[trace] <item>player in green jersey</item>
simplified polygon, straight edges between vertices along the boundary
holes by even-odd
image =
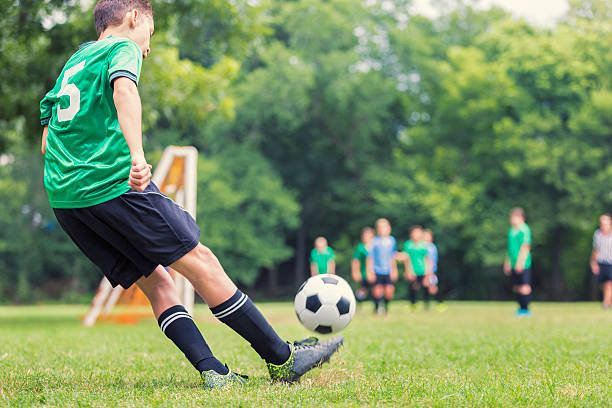
[[[519,305],[517,312],[517,316],[530,316],[530,312],[528,307],[530,300],[532,291],[531,284],[531,255],[530,251],[532,242],[531,237],[531,231],[525,221],[525,214],[523,209],[516,207],[511,210],[510,215],[510,220],[511,226],[508,232],[508,241],[507,252],[503,268],[505,274],[512,277],[513,291],[516,295],[517,301]]]
[[[266,363],[271,377],[276,380],[291,382],[330,357],[343,342],[341,335],[320,343],[315,341],[287,343],[280,338],[246,294],[242,293],[228,277],[214,254],[199,241],[200,232],[193,218],[151,183],[151,167],[147,162],[142,144],[141,119],[141,103],[137,87],[143,60],[150,54],[150,40],[154,32],[153,12],[149,0],[99,0],[93,10],[98,40],[84,44],[66,63],[53,88],[40,103],[43,130],[41,150],[45,156],[44,181],[51,206],[60,225],[86,256],[101,269],[112,285],[128,288],[135,283],[147,296],[163,333],[178,347],[197,370],[208,389],[243,383],[246,378],[233,372],[216,359],[191,317],[180,303],[173,281],[164,267],[170,266],[188,279],[216,317],[245,339]]]
[[[317,237],[314,243],[314,247],[311,252],[310,259],[310,264],[311,276],[314,276],[318,274],[335,274],[335,255],[331,247],[329,247],[326,238],[322,237]]]
[[[415,226],[411,228],[410,238],[403,246],[401,259],[404,263],[405,269],[405,277],[409,282],[409,294],[412,307],[416,308],[417,293],[420,288],[423,288],[424,294],[424,299],[427,306],[429,302],[429,293],[426,286],[428,280],[425,278],[432,274],[430,262],[427,257],[428,253],[427,245],[423,240],[423,229],[419,226]]]
[[[367,298],[369,288],[371,286],[367,278],[367,260],[371,242],[374,237],[374,230],[370,227],[366,227],[362,230],[361,237],[361,241],[357,246],[353,254],[351,262],[351,273],[352,279],[356,282],[361,284],[357,292],[356,298],[359,303]]]

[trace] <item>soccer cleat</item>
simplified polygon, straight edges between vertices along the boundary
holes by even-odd
[[[344,338],[341,334],[330,339],[320,342],[314,336],[301,341],[297,341],[292,344],[288,343],[291,350],[290,358],[284,363],[280,365],[268,363],[267,365],[270,375],[273,380],[292,383],[299,380],[301,376],[313,368],[321,365],[329,360],[332,354],[336,352],[343,343]]]
[[[248,377],[248,376],[243,375],[235,373],[230,369],[228,373],[224,375],[220,374],[213,370],[205,371],[201,373],[201,377],[205,388],[210,389],[218,389],[236,385],[243,385]]]
[[[531,317],[531,311],[527,309],[518,309],[515,314],[516,314],[517,317]]]

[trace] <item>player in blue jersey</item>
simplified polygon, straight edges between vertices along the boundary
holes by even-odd
[[[367,262],[368,278],[370,282],[374,284],[373,294],[375,305],[375,312],[382,314],[387,314],[389,303],[392,299],[394,295],[394,287],[393,282],[397,281],[398,273],[396,261],[397,245],[395,238],[391,235],[391,226],[388,220],[381,218],[376,221],[376,236],[371,243],[371,248],[368,255]]]
[[[433,232],[429,229],[425,229],[423,232],[423,239],[427,246],[428,251],[427,258],[428,259],[431,271],[426,277],[427,281],[426,284],[429,295],[434,296],[438,302],[438,310],[442,311],[446,310],[446,305],[444,305],[442,297],[438,287],[439,283],[438,274],[437,275],[439,255],[437,247],[433,241]]]

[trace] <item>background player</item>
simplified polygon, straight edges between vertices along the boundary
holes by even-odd
[[[326,238],[322,237],[317,237],[314,242],[314,247],[311,252],[310,259],[310,264],[311,276],[314,276],[318,274],[335,274],[335,254],[331,247],[329,247]]]
[[[429,229],[423,229],[423,239],[427,246],[428,252],[427,259],[431,269],[431,274],[427,278],[426,286],[429,294],[434,296],[438,302],[438,310],[442,311],[446,310],[446,304],[445,306],[439,289],[439,281],[437,272],[438,270],[438,252],[437,247],[433,241],[433,232]]]
[[[376,230],[377,236],[373,238],[367,260],[367,268],[369,281],[374,284],[373,293],[375,308],[375,312],[385,315],[388,311],[389,303],[392,299],[394,295],[394,287],[393,282],[397,281],[398,274],[396,261],[397,245],[395,238],[391,235],[391,226],[388,220],[381,218],[376,221]]]
[[[428,252],[427,244],[423,240],[423,229],[419,226],[413,226],[410,233],[410,239],[404,245],[402,251],[401,259],[404,263],[405,267],[405,277],[409,282],[409,296],[413,309],[416,309],[417,293],[420,288],[423,288],[424,300],[427,308],[429,300],[429,293],[426,286],[428,279],[426,279],[431,273],[431,266],[427,258]]]
[[[372,240],[374,237],[374,230],[370,227],[366,227],[362,229],[361,237],[361,241],[357,246],[353,254],[351,264],[351,276],[354,281],[360,283],[356,298],[359,303],[367,298],[369,288],[371,286],[367,278],[367,259]]]
[[[528,308],[532,292],[531,283],[531,256],[530,251],[532,242],[530,229],[525,221],[525,214],[522,208],[516,207],[511,210],[510,215],[510,220],[511,226],[508,232],[508,241],[507,252],[503,268],[506,275],[512,278],[513,289],[520,307],[516,312],[517,316],[530,316],[531,314]]]
[[[243,382],[245,378],[234,373],[215,358],[191,317],[180,303],[173,281],[163,266],[170,266],[189,280],[216,317],[245,339],[267,364],[272,379],[293,382],[305,372],[329,358],[342,342],[341,336],[321,343],[287,343],[282,340],[247,296],[239,290],[226,274],[215,255],[199,241],[200,232],[193,218],[151,183],[151,167],[146,161],[142,144],[141,119],[141,103],[137,86],[143,61],[150,52],[150,40],[154,31],[153,11],[148,0],[101,0],[95,5],[94,18],[99,39],[85,44],[67,61],[53,88],[40,103],[43,130],[41,150],[45,157],[44,182],[49,200],[60,225],[86,256],[100,268],[112,285],[127,288],[136,283],[149,300],[161,329],[176,345],[200,373],[206,388],[216,388]]]
[[[600,216],[599,222],[600,228],[595,231],[593,241],[593,249],[590,263],[592,271],[597,277],[603,292],[603,309],[612,309],[612,216],[609,214],[604,214]]]

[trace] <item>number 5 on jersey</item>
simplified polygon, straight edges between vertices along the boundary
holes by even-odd
[[[57,109],[57,118],[59,122],[68,121],[72,119],[80,109],[80,92],[76,85],[67,83],[69,79],[84,68],[86,61],[82,61],[82,62],[66,70],[62,81],[62,85],[57,97],[69,96],[69,107],[62,109],[58,102]]]

